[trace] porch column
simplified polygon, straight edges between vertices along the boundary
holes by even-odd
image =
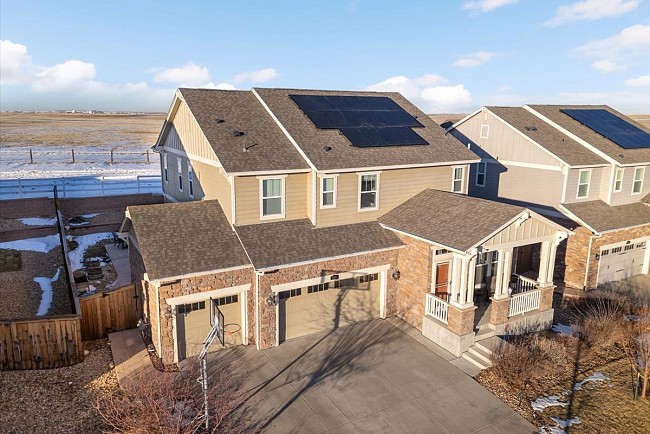
[[[537,282],[542,287],[547,286],[547,279],[549,266],[550,246],[551,243],[548,241],[543,241],[541,244],[540,255],[539,272]]]
[[[467,303],[473,303],[474,298],[475,282],[476,263],[477,257],[473,256],[469,261],[467,273]]]
[[[505,251],[501,249],[497,250],[498,254],[496,269],[493,271],[493,275],[496,274],[496,278],[495,287],[493,288],[494,292],[494,296],[501,295],[501,290],[503,283],[503,277],[504,257]]]
[[[547,278],[547,282],[552,285],[554,281],[555,262],[556,258],[556,254],[559,242],[552,242],[550,245],[549,261],[548,266]]]
[[[459,269],[460,268],[459,264],[459,260],[455,255],[451,261],[451,270],[450,297],[449,301],[452,301],[456,303],[459,303]]]
[[[512,268],[512,248],[504,251],[503,252],[502,281],[500,286],[497,288],[498,294],[495,290],[495,294],[494,298],[498,299],[507,298],[508,296],[508,290]]]
[[[468,262],[466,257],[461,259],[460,276],[460,293],[459,304],[464,305],[468,303],[468,288],[467,284],[468,270]]]

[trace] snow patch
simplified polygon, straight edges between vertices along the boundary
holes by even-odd
[[[19,219],[24,225],[33,226],[51,226],[56,225],[57,221],[56,217],[50,218],[34,217],[36,218],[23,218]]]
[[[59,236],[57,235],[51,235],[49,236],[25,239],[0,243],[0,248],[5,249],[10,249],[22,251],[31,251],[43,253],[47,253],[56,247],[60,245]]]
[[[36,315],[41,316],[46,315],[49,310],[51,306],[53,295],[52,283],[56,282],[59,278],[61,269],[59,267],[55,274],[52,278],[42,277],[35,277],[34,281],[40,285],[42,291],[42,295],[40,305]]]
[[[83,268],[83,260],[84,254],[89,247],[104,239],[112,239],[113,235],[112,232],[106,232],[104,233],[100,233],[84,235],[72,237],[74,241],[78,242],[78,247],[69,253],[69,258],[72,269],[75,271]]]
[[[557,324],[553,324],[552,327],[552,331],[559,334],[572,335],[573,335],[573,328],[571,325],[567,325],[559,323]]]
[[[90,218],[96,217],[97,216],[101,214],[99,213],[90,213],[92,214],[87,214],[81,215],[81,217],[89,219]]]
[[[531,405],[534,411],[538,411],[543,412],[546,408],[554,406],[560,406],[564,407],[568,405],[568,403],[559,401],[560,397],[555,395],[551,396],[538,398],[538,399],[531,403]]]
[[[547,425],[540,428],[540,434],[566,434],[566,428],[581,423],[579,417],[575,417],[567,420],[559,419],[561,418],[552,417],[551,419],[557,424],[554,426]]]
[[[590,382],[594,382],[596,383],[605,381],[609,380],[609,377],[599,372],[595,372],[595,373],[588,377],[582,380],[581,382],[577,383],[573,386],[573,390],[575,391],[582,390],[584,385]]]

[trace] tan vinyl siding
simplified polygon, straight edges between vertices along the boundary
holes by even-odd
[[[607,203],[609,190],[614,186],[609,182],[613,180],[611,179],[612,171],[612,166],[603,167],[601,171],[601,180],[600,185],[599,198],[603,201]]]
[[[260,179],[255,176],[239,177],[235,177],[236,211],[236,224],[241,225],[254,224],[262,222],[269,222],[283,220],[289,220],[307,218],[307,186],[309,182],[309,174],[300,173],[302,174],[291,174],[284,178],[285,186],[285,218],[262,220],[260,218]]]
[[[313,172],[307,173],[306,197],[306,210],[308,218],[313,222],[313,211],[314,209],[312,204],[314,199],[313,192],[313,179],[315,175]],[[316,185],[318,189],[318,181]],[[315,205],[319,206],[319,202]]]
[[[518,226],[514,223],[511,224],[507,227],[485,242],[483,246],[488,247],[500,244],[522,241],[530,240],[551,235],[557,231],[556,229],[545,223],[535,218],[529,218],[522,224]]]
[[[205,137],[197,122],[186,104],[183,102],[179,107],[165,141],[164,146],[168,147],[211,160],[217,161],[214,151]]]
[[[470,146],[471,150],[477,153],[483,158],[487,158],[536,164],[557,166],[560,161],[502,121],[494,115],[486,111],[478,114],[458,126],[457,130],[465,137],[452,133],[456,137],[465,145],[469,144],[467,137],[473,137],[474,145]],[[489,125],[487,138],[481,138],[481,125]]]
[[[641,194],[632,195],[632,190],[635,167],[625,167],[624,172],[622,186],[622,190],[616,193],[612,193],[610,205],[614,206],[637,202],[648,194],[650,193],[650,166],[635,166],[638,167],[645,167],[644,181]]]
[[[584,169],[569,169],[566,190],[565,203],[572,203],[577,202],[597,200],[601,199],[600,195],[603,170],[603,167],[596,167],[598,168]],[[591,175],[589,188],[587,197],[581,198],[577,198],[580,170],[591,170]],[[608,178],[605,182],[609,182]]]
[[[496,183],[496,197],[480,196],[491,199],[498,198],[525,204],[533,204],[556,208],[562,199],[562,192],[564,180],[564,175],[558,170],[535,169],[526,167],[512,166],[506,167],[499,164],[488,164],[488,183]],[[487,192],[494,192],[495,188],[491,186]],[[482,190],[479,188],[473,188],[472,192]]]
[[[337,203],[336,208],[320,209],[320,184],[318,188],[317,207],[317,227],[356,223],[374,220],[396,207],[425,189],[429,188],[447,191],[451,191],[452,181],[452,166],[443,167],[384,170],[379,174],[379,209],[370,211],[359,211],[359,175],[355,173],[340,173],[337,179]],[[468,167],[465,166],[464,190],[467,190]]]
[[[194,172],[194,200],[218,200],[229,222],[231,222],[232,216],[231,188],[227,178],[223,173],[222,169],[197,161],[192,161],[192,165]]]

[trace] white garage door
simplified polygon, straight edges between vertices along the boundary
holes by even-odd
[[[203,301],[178,305],[176,309],[177,337],[179,361],[199,354],[202,348],[203,343],[211,328],[210,317],[210,299]],[[225,337],[226,346],[242,344],[242,339],[241,328],[242,328],[240,295],[231,295],[233,296],[221,297],[215,301],[224,316],[224,322],[226,330]],[[215,341],[211,347],[211,351],[220,349],[221,345]]]
[[[598,284],[603,284],[609,282],[623,279],[637,275],[642,274],[646,250],[646,241],[631,241],[628,243],[622,243],[609,245],[601,248],[598,279]]]
[[[357,322],[380,317],[381,274],[375,273],[347,279],[337,280],[326,283],[284,291],[279,293],[278,317],[280,342],[290,339],[322,331],[345,326]]]

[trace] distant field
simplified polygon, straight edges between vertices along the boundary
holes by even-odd
[[[4,112],[0,113],[0,146],[5,147],[20,146],[24,147],[51,146],[107,146],[124,148],[150,146],[154,144],[165,118],[165,114],[130,115],[96,114],[40,113],[25,113]]]

